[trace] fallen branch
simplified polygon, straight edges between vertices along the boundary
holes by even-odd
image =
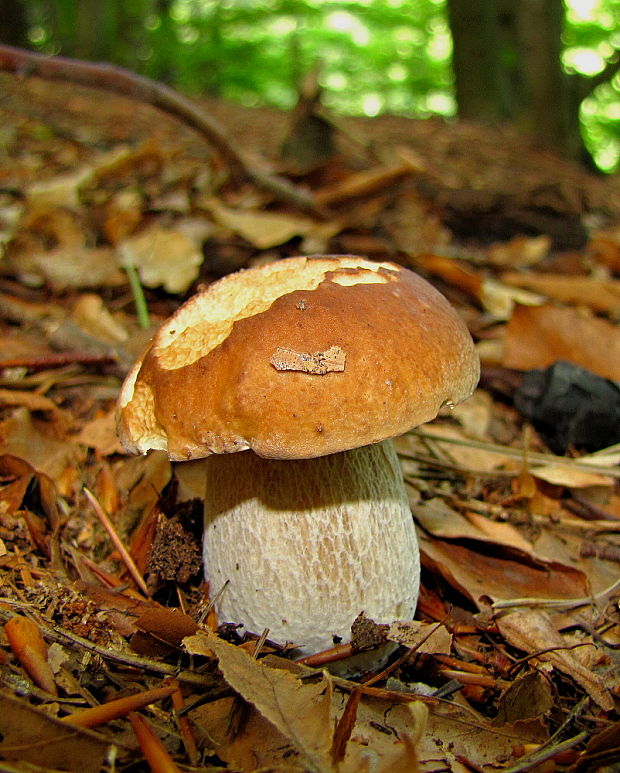
[[[197,131],[217,148],[235,173],[247,177],[257,185],[278,197],[307,210],[317,212],[318,208],[313,196],[309,192],[301,190],[285,179],[253,166],[241,151],[237,149],[227,136],[224,127],[191,100],[165,85],[118,67],[103,63],[94,63],[61,57],[50,57],[9,46],[0,45],[0,71],[6,71],[22,77],[34,76],[51,81],[62,81],[116,93],[124,97],[148,103],[180,120]]]

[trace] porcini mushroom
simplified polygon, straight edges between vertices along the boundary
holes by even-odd
[[[212,595],[223,589],[217,605],[219,620],[239,623],[255,633],[269,627],[271,639],[296,643],[304,654],[331,647],[337,638],[350,639],[350,625],[361,611],[379,623],[412,618],[418,598],[419,562],[416,537],[400,467],[390,439],[435,417],[442,405],[458,403],[470,395],[479,379],[479,363],[467,328],[445,298],[420,276],[395,264],[373,262],[357,256],[294,257],[229,275],[192,297],[163,326],[125,380],[118,403],[118,428],[123,447],[138,454],[161,448],[175,461],[204,458],[206,480],[204,553],[205,573]]]

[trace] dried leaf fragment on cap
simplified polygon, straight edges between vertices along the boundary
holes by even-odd
[[[316,375],[323,375],[329,372],[341,372],[345,370],[346,354],[339,346],[333,346],[324,351],[311,353],[299,352],[278,346],[270,358],[270,363],[278,370],[283,371],[287,370],[303,372]]]

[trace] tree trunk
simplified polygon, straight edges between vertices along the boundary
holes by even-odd
[[[455,79],[455,85],[459,114],[462,118],[492,122],[506,118],[502,105],[501,87],[497,62],[498,49],[496,40],[497,34],[497,18],[495,0],[449,0],[448,5],[449,20],[453,39],[453,64]]]
[[[28,47],[28,41],[27,37],[28,27],[24,3],[16,0],[0,0],[0,42],[9,45],[19,47]]]
[[[561,0],[448,0],[449,19],[453,40],[453,65],[459,114],[462,118],[487,122],[512,121],[525,134],[545,146],[576,159],[583,160],[584,150],[579,128],[578,103],[572,98],[574,91],[561,65],[561,42],[564,8]]]

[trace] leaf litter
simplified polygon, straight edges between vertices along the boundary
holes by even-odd
[[[214,145],[145,105],[83,89],[51,91],[34,78],[17,83],[0,74],[8,96],[0,109],[4,124],[14,126],[0,173],[0,369],[0,615],[1,623],[0,755],[14,769],[131,770],[146,759],[152,770],[316,771],[582,771],[612,768],[618,758],[620,682],[620,506],[618,448],[555,455],[513,404],[522,373],[564,358],[606,378],[617,379],[620,191],[565,165],[567,186],[587,200],[601,227],[586,229],[583,244],[565,245],[557,233],[533,233],[518,210],[550,171],[535,149],[524,150],[519,193],[499,172],[509,161],[490,130],[385,121],[361,125],[381,150],[381,161],[344,139],[340,154],[294,178],[317,199],[317,212],[301,211],[295,201],[232,172]],[[482,386],[471,401],[397,442],[420,539],[424,570],[416,621],[396,621],[385,635],[401,647],[391,670],[352,681],[291,660],[288,650],[260,637],[217,626],[200,573],[200,484],[159,452],[135,459],[124,454],[115,436],[114,406],[122,378],[156,327],[198,286],[239,268],[310,249],[328,252],[363,251],[372,258],[395,260],[429,276],[460,310],[477,341],[483,364]],[[205,109],[228,120],[232,142],[249,143],[244,130],[273,143],[273,114],[204,102]],[[486,216],[471,193],[482,184],[486,196],[513,206],[501,229],[474,239],[466,208]],[[141,329],[126,268],[138,271],[152,327]],[[256,146],[276,171],[288,170],[274,146]],[[470,149],[487,144],[484,173],[471,167]],[[555,214],[574,226],[569,193]],[[108,517],[111,534],[96,516],[99,509]],[[175,545],[173,560],[161,547]]]

